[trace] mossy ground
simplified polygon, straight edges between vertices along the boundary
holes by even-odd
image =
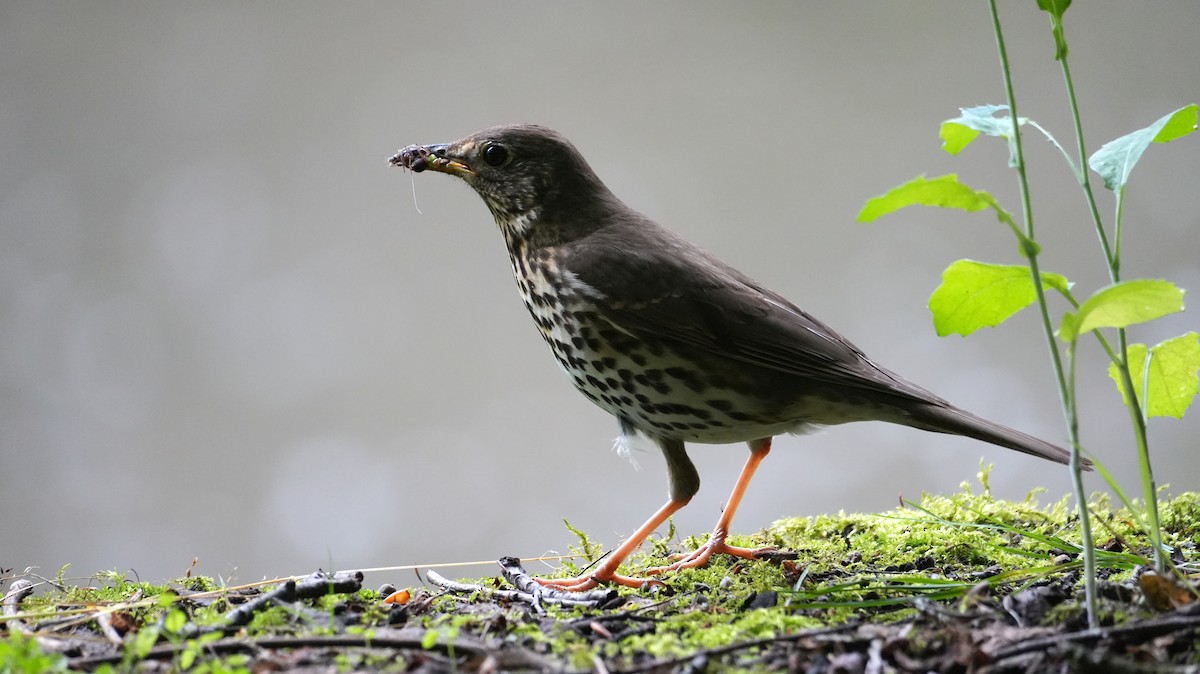
[[[995,665],[996,644],[1085,628],[1074,511],[1063,501],[1041,506],[1033,497],[1017,503],[992,499],[985,488],[923,498],[920,503],[881,514],[839,514],[781,520],[759,534],[734,538],[733,543],[795,551],[798,560],[773,563],[717,558],[707,567],[676,572],[663,589],[620,591],[620,605],[601,609],[566,609],[549,605],[541,615],[525,604],[496,600],[485,592],[461,596],[415,587],[407,604],[384,604],[378,592],[369,589],[277,604],[256,612],[247,625],[228,625],[230,611],[263,589],[222,589],[208,578],[188,578],[162,584],[132,582],[119,573],[99,574],[83,584],[48,582],[20,605],[22,624],[33,629],[23,636],[9,617],[9,634],[0,639],[0,673],[80,670],[224,672],[285,671],[320,665],[324,671],[556,670],[661,671],[786,668],[835,670],[874,656],[894,671],[916,668],[968,671]],[[1094,502],[1102,569],[1101,624],[1122,626],[1160,619],[1163,607],[1183,616],[1198,613],[1185,590],[1173,606],[1150,608],[1136,577],[1149,555],[1133,515]],[[1183,571],[1195,574],[1200,540],[1200,495],[1189,492],[1161,503],[1165,540]],[[1160,643],[1153,657],[1176,664],[1198,664],[1196,626]],[[665,553],[694,546],[702,539],[675,540],[660,538],[630,563],[630,570],[661,562]],[[594,557],[598,547],[581,534],[580,552]],[[1066,648],[1057,657],[1091,657]],[[501,586],[495,578],[478,580],[486,588]],[[564,564],[562,574],[577,573],[576,564]],[[101,621],[113,628],[103,639]]]

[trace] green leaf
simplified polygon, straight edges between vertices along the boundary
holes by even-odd
[[[995,137],[1009,138],[1012,134],[1012,125],[1010,116],[996,117],[996,113],[1009,110],[1007,105],[984,105],[968,108],[960,108],[960,116],[943,122],[940,131],[940,136],[944,142],[942,149],[955,156],[981,133]],[[1023,119],[1018,123],[1024,123]]]
[[[1149,349],[1143,344],[1130,344],[1127,351],[1130,371],[1138,399],[1147,417],[1166,416],[1181,419],[1200,389],[1200,379],[1196,376],[1200,368],[1200,336],[1195,331],[1164,341]],[[1118,367],[1115,363],[1110,363],[1108,371],[1127,406],[1130,400]]]
[[[1114,284],[1101,289],[1081,305],[1075,314],[1068,313],[1064,318],[1058,334],[1066,342],[1075,341],[1079,335],[1095,329],[1108,327],[1121,328],[1138,323],[1146,322],[1182,310],[1184,291],[1167,280],[1138,279]]]
[[[943,149],[951,155],[956,155],[976,138],[981,133],[989,136],[1007,139],[1010,151],[1010,166],[1015,166],[1016,152],[1011,116],[996,117],[996,113],[1008,111],[1007,105],[985,105],[969,108],[960,108],[960,117],[942,122],[939,134],[943,141]],[[1024,125],[1030,121],[1025,118],[1018,118],[1018,125]]]
[[[997,265],[968,260],[959,260],[950,265],[942,274],[942,282],[930,297],[929,304],[937,334],[943,336],[956,333],[965,336],[981,328],[998,325],[1036,300],[1036,293],[1029,267],[1021,265]],[[1064,294],[1068,293],[1070,285],[1066,277],[1058,274],[1041,272],[1043,289],[1057,289]]]
[[[1038,0],[1038,7],[1050,14],[1056,47],[1056,60],[1062,60],[1067,56],[1068,50],[1062,20],[1063,15],[1070,5],[1071,0]]]
[[[1198,118],[1198,104],[1191,104],[1168,116],[1168,120],[1154,137],[1152,142],[1161,143],[1167,143],[1196,131]]]
[[[1038,8],[1049,13],[1056,18],[1061,18],[1070,5],[1072,0],[1037,0]]]
[[[187,617],[182,610],[174,609],[168,612],[164,620],[164,628],[170,634],[179,634],[186,624]]]
[[[1006,224],[1017,239],[1022,253],[1028,256],[1036,256],[1040,248],[1035,241],[1026,237],[1017,225],[1011,213],[1002,208],[993,196],[982,190],[976,190],[960,182],[953,173],[927,180],[922,175],[883,194],[869,199],[856,218],[860,222],[869,222],[907,206],[918,205],[957,209],[969,212],[991,208],[1001,223]]]
[[[428,629],[422,637],[421,645],[422,649],[427,650],[432,649],[438,642],[440,635],[437,629]]]
[[[943,122],[940,128],[939,135],[943,142],[942,149],[951,155],[956,156],[980,135],[980,131],[953,120],[948,120]]]
[[[991,207],[1011,220],[1011,215],[1002,209],[991,195],[984,191],[977,191],[960,182],[953,173],[927,180],[921,176],[894,188],[882,195],[869,199],[856,218],[860,222],[870,222],[905,207],[916,205],[958,209],[969,212],[979,211]]]
[[[151,626],[146,626],[139,630],[133,642],[133,651],[137,659],[145,659],[157,642],[160,633],[157,627]]]
[[[1089,158],[1089,167],[1103,178],[1107,189],[1116,191],[1124,187],[1134,166],[1152,142],[1166,143],[1191,133],[1197,129],[1198,105],[1191,104],[1161,118],[1151,125],[1106,143]]]

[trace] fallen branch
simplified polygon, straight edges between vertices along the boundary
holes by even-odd
[[[12,583],[9,590],[3,597],[2,611],[4,616],[14,616],[20,613],[19,605],[24,599],[33,593],[33,583],[26,579],[18,579]],[[22,620],[15,618],[6,622],[10,629],[15,629],[23,633],[30,633],[29,629]]]
[[[519,588],[514,590],[488,588],[481,585],[452,581],[431,570],[426,571],[426,580],[444,590],[457,594],[473,594],[478,593],[491,598],[521,603],[529,605],[539,614],[544,613],[543,603],[572,607],[596,608],[605,604],[617,596],[615,590],[596,590],[580,593],[564,592],[543,587],[526,574],[514,558],[503,558],[500,562],[510,583]],[[520,575],[521,584],[508,577],[510,567],[504,567],[505,560],[513,560]],[[533,584],[532,588],[523,579],[527,579]]]
[[[423,651],[435,651],[453,657],[461,655],[493,657],[501,666],[514,669],[521,668],[553,669],[554,665],[533,653],[521,649],[491,648],[472,637],[439,635],[437,641],[431,644],[426,641],[427,633],[426,629],[407,628],[398,630],[376,630],[374,634],[313,636],[247,638],[227,638],[204,644],[204,652],[213,654],[250,653],[265,649],[328,648],[362,648]],[[101,656],[74,658],[68,662],[71,669],[92,669],[101,665],[120,662],[123,656],[119,653]],[[148,660],[170,660],[187,648],[188,643],[166,643],[155,646],[144,656]]]
[[[229,613],[226,617],[226,622],[220,629],[243,626],[249,623],[255,613],[271,606],[286,603],[291,603],[299,599],[315,598],[331,594],[346,594],[359,591],[364,575],[360,572],[339,572],[332,575],[319,570],[308,577],[299,581],[287,580],[274,590],[249,601]]]
[[[1182,614],[1111,627],[1094,628],[1021,641],[998,650],[993,656],[996,663],[1032,652],[1044,651],[1061,645],[1131,637],[1147,638],[1182,630],[1200,629],[1200,615]]]
[[[51,637],[40,634],[30,627],[21,618],[13,618],[6,621],[7,628],[25,635],[34,637],[42,650],[49,653],[57,653],[78,652],[84,641],[76,638],[62,637]],[[20,603],[34,592],[34,584],[26,579],[18,579],[12,583],[9,590],[4,596],[1,610],[4,617],[20,615]]]
[[[601,588],[580,592],[569,592],[544,586],[526,572],[521,565],[520,559],[513,557],[502,557],[498,561],[505,579],[520,591],[532,595],[534,601],[569,606],[602,607],[618,596],[616,590],[609,588]]]

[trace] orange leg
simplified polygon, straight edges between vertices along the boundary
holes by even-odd
[[[671,499],[665,504],[594,570],[572,578],[558,579],[535,579],[541,584],[558,590],[575,592],[588,590],[602,583],[611,582],[638,589],[647,583],[661,583],[661,581],[622,576],[616,573],[619,566],[647,537],[672,515],[688,503],[691,497],[683,499]]]
[[[734,516],[742,498],[753,476],[762,460],[767,456],[771,447],[771,438],[749,442],[751,453],[735,485],[724,510],[715,527],[711,537],[706,543],[691,553],[677,556],[677,561],[667,566],[651,568],[645,572],[650,575],[657,575],[685,568],[693,568],[706,565],[713,554],[721,553],[749,559],[753,559],[773,549],[769,548],[752,549],[730,546],[725,542]]]
[[[656,580],[617,575],[618,568],[640,544],[672,515],[687,504],[700,484],[691,462],[687,458],[681,441],[662,446],[667,459],[672,488],[672,498],[665,504],[593,571],[572,578],[560,579],[534,579],[541,584],[558,590],[575,592],[588,590],[602,583],[614,583],[639,589],[647,583],[662,583]],[[715,552],[753,559],[771,548],[751,549],[728,546],[725,541],[733,518],[744,494],[758,466],[770,451],[771,437],[749,442],[751,453],[738,479],[713,533],[708,542],[692,553],[680,556],[673,564],[646,570],[647,575],[657,575],[684,568],[704,566]]]

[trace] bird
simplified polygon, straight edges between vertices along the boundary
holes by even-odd
[[[538,578],[543,585],[563,591],[584,591],[603,583],[642,588],[668,572],[705,565],[715,553],[759,559],[773,550],[735,547],[726,542],[735,513],[757,468],[770,451],[773,437],[851,422],[884,421],[934,432],[959,435],[1064,464],[1071,455],[1061,447],[967,412],[875,363],[847,339],[793,303],[622,202],[597,175],[573,144],[554,130],[530,123],[487,128],[451,143],[404,146],[388,162],[416,173],[429,170],[459,177],[481,197],[502,233],[521,299],[560,366],[580,393],[617,419],[621,442],[639,435],[655,443],[665,458],[669,486],[667,502],[595,568],[568,579]],[[728,444],[745,442],[751,451],[708,542],[664,566],[646,569],[642,578],[619,573],[619,567],[642,542],[698,492],[700,480],[685,443]]]

